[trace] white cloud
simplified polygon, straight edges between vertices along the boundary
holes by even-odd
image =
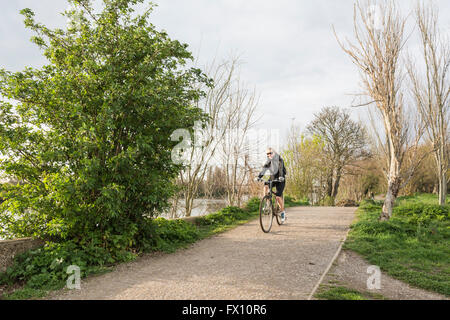
[[[152,22],[159,29],[165,29],[173,39],[177,39],[190,45],[190,49],[196,56],[199,51],[202,64],[211,61],[214,57],[223,58],[230,54],[239,54],[244,62],[242,69],[242,79],[257,88],[261,95],[260,110],[264,115],[260,126],[284,130],[291,124],[291,118],[304,125],[312,119],[314,113],[324,106],[336,105],[345,107],[350,105],[353,99],[349,94],[359,91],[359,76],[357,70],[346,55],[340,49],[333,34],[331,26],[335,26],[339,36],[352,38],[353,8],[354,0],[282,0],[278,1],[262,0],[160,0],[152,16]],[[34,9],[38,20],[51,25],[64,25],[64,19],[57,14],[67,7],[66,2],[59,0],[20,0],[4,2],[0,15],[0,66],[12,69],[19,69],[26,65],[38,65],[43,62],[38,50],[28,41],[30,34],[24,30],[18,11],[26,6]],[[439,6],[441,24],[444,30],[450,32],[450,2],[446,0],[435,1]],[[403,8],[410,7],[414,2],[410,0],[397,0]]]

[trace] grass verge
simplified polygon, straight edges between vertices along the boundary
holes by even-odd
[[[394,209],[393,216],[389,221],[378,221],[381,210],[381,202],[367,201],[363,202],[358,210],[358,220],[352,227],[344,247],[360,254],[372,264],[377,265],[385,272],[391,276],[417,287],[450,296],[450,205],[438,206],[436,197],[431,195],[416,195],[412,197],[402,197],[398,199],[397,205]]]
[[[318,293],[315,294],[314,297],[321,300],[386,300],[386,298],[379,294],[368,292],[360,292],[354,289],[348,288],[344,286],[322,285],[319,289]]]

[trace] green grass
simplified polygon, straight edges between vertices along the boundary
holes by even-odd
[[[401,206],[401,205],[418,203],[434,205],[437,205],[439,201],[437,195],[432,194],[428,194],[418,193],[413,195],[407,196],[398,197],[396,203],[397,205]],[[448,195],[446,200],[446,204],[450,206],[450,195]]]
[[[48,291],[43,289],[35,289],[26,287],[21,289],[20,289],[13,292],[9,294],[5,294],[3,298],[1,299],[8,300],[23,300],[36,299],[43,298],[48,295]]]
[[[159,252],[172,253],[180,249],[185,248],[198,241],[226,231],[248,222],[257,218],[259,214],[259,207],[260,199],[254,198],[247,203],[246,208],[227,207],[208,215],[195,218],[192,223],[181,219],[175,220],[169,220],[162,218],[154,219],[155,233],[151,246],[145,252]],[[49,291],[57,290],[64,287],[67,276],[62,265],[55,271],[54,257],[57,251],[52,248],[43,250],[38,249],[28,252],[16,259],[16,264],[6,273],[0,274],[0,284],[14,285],[11,282],[13,278],[28,279],[22,287],[14,292],[3,295],[0,299],[20,300],[46,297]],[[88,266],[82,267],[82,278],[92,274],[105,273],[112,270],[111,265],[103,264],[97,268],[94,261]],[[285,204],[289,207],[308,204],[304,202],[288,199]],[[63,250],[64,244],[57,249],[71,256],[75,252],[75,248],[68,247]],[[80,262],[87,260],[85,251],[77,253],[84,256],[80,257]],[[137,256],[130,253],[124,261],[129,261]],[[43,284],[48,282],[48,278],[52,278],[52,287]],[[35,272],[31,269],[40,269]]]
[[[319,288],[319,292],[314,295],[317,299],[326,300],[385,300],[386,298],[379,294],[368,292],[360,292],[354,289],[348,288],[344,286],[326,286],[323,285]]]
[[[284,197],[285,203],[285,207],[303,206],[307,206],[310,205],[309,201],[308,199],[298,200],[295,199],[287,195]]]
[[[391,276],[417,287],[450,296],[450,205],[438,206],[437,196],[420,194],[410,197],[402,197],[398,199],[392,218],[388,221],[378,222],[381,210],[381,203],[370,201],[363,202],[358,211],[358,221],[353,225],[346,242],[344,248],[352,250],[362,255],[372,264],[377,265],[385,272]]]

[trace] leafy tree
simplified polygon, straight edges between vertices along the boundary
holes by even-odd
[[[192,127],[195,121],[205,119],[204,113],[194,105],[203,94],[198,88],[210,82],[200,70],[186,66],[192,56],[185,44],[170,39],[166,33],[158,31],[148,20],[154,6],[149,2],[148,10],[141,14],[136,14],[134,8],[145,0],[104,0],[101,12],[94,11],[89,0],[70,0],[74,8],[63,13],[70,21],[66,29],[50,29],[35,21],[33,10],[22,9],[26,27],[36,32],[32,41],[42,49],[48,63],[39,69],[29,68],[15,73],[0,69],[0,170],[9,176],[15,177],[22,182],[16,185],[4,185],[1,197],[6,200],[1,206],[0,235],[13,236],[33,236],[56,241],[70,239],[83,243],[100,239],[103,246],[121,249],[138,246],[147,236],[151,236],[150,219],[168,206],[173,187],[170,183],[181,168],[171,161],[171,151],[177,142],[171,141],[170,136],[175,129]]]
[[[337,197],[341,179],[344,173],[344,169],[348,164],[366,154],[364,148],[366,141],[366,133],[362,124],[352,120],[349,112],[343,109],[336,107],[325,107],[316,115],[314,119],[308,127],[308,132],[314,135],[320,136],[325,142],[325,148],[328,160],[328,164],[327,195],[333,199]]]
[[[290,132],[287,146],[282,154],[286,166],[288,179],[286,185],[286,194],[293,196],[299,199],[315,197],[315,199],[312,199],[315,204],[321,201],[325,195],[323,186],[326,186],[326,165],[325,142],[321,137],[315,135],[308,137],[300,133],[297,128],[292,127]]]

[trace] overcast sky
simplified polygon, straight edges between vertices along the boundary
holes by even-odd
[[[353,98],[350,94],[359,92],[359,76],[356,68],[338,46],[332,31],[333,24],[339,36],[352,37],[353,8],[354,0],[209,0],[167,0],[154,1],[158,5],[152,16],[152,23],[159,29],[165,29],[172,38],[189,44],[191,52],[200,57],[200,64],[210,61],[215,57],[219,59],[238,54],[243,60],[242,79],[251,86],[255,86],[260,95],[260,111],[263,115],[259,126],[279,129],[284,133],[293,121],[304,127],[323,106],[334,106],[349,107]],[[2,0],[2,8],[0,15],[0,67],[17,71],[27,66],[40,66],[45,62],[40,53],[29,41],[31,33],[24,28],[19,10],[28,7],[35,11],[37,20],[49,26],[63,26],[66,20],[58,14],[68,8],[65,0]],[[450,29],[450,0],[436,0],[439,10],[442,29],[448,33]],[[398,0],[402,7],[411,8],[415,0]],[[356,119],[364,110],[354,111]],[[412,42],[413,53],[415,48]]]

